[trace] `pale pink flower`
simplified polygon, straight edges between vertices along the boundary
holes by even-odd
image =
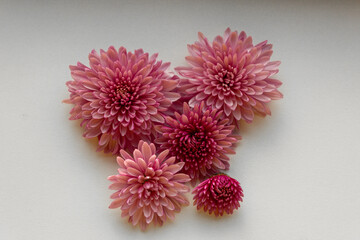
[[[229,158],[226,154],[234,154],[233,145],[241,137],[231,135],[234,126],[228,124],[228,118],[220,119],[222,112],[205,106],[203,101],[200,105],[196,104],[192,110],[187,103],[183,103],[183,114],[175,113],[175,118],[169,117],[165,118],[167,124],[155,126],[160,135],[155,141],[161,145],[161,149],[169,149],[171,156],[176,156],[176,161],[186,163],[182,171],[190,176],[193,186],[198,181],[217,173],[221,170],[225,170],[229,169]]]
[[[254,46],[252,42],[251,36],[247,36],[244,32],[232,32],[229,27],[225,32],[224,37],[217,36],[211,45],[203,34],[199,32],[199,41],[187,46],[190,54],[186,59],[191,66],[189,67],[177,67],[176,70],[185,78],[180,80],[180,89],[182,94],[187,97],[191,97],[189,104],[191,106],[202,101],[206,101],[206,105],[212,106],[217,109],[221,109],[230,120],[230,124],[237,124],[239,119],[243,119],[249,123],[253,121],[255,112],[263,116],[271,114],[270,110],[266,104],[272,100],[279,99],[283,96],[277,89],[282,83],[271,77],[278,72],[278,67],[281,61],[269,61],[272,54],[272,45],[264,41]]]
[[[212,177],[206,180],[201,183],[194,189],[192,193],[195,194],[194,198],[194,205],[197,205],[198,210],[202,209],[210,214],[214,213],[216,217],[217,216],[221,216],[225,213],[232,214],[234,210],[240,208],[240,201],[242,202],[244,196],[243,191],[238,181],[224,174],[220,174]]]
[[[185,163],[175,163],[175,157],[166,158],[169,151],[166,150],[157,155],[155,145],[140,141],[137,149],[135,149],[132,156],[123,150],[119,151],[122,157],[117,157],[117,161],[120,166],[118,170],[119,174],[111,176],[108,179],[113,182],[109,188],[117,191],[111,197],[114,201],[110,204],[109,208],[121,208],[123,217],[129,217],[129,220],[134,226],[139,225],[143,231],[151,223],[162,225],[168,219],[173,220],[176,212],[180,212],[182,206],[187,206],[189,203],[184,193],[189,192],[189,188],[183,184],[191,180],[187,175],[179,172]]]
[[[98,53],[94,50],[89,54],[90,68],[80,63],[75,66],[70,66],[72,81],[67,82],[71,98],[63,101],[75,105],[71,111],[71,120],[82,119],[81,125],[85,127],[84,138],[98,137],[98,151],[110,152],[117,155],[121,149],[133,150],[141,139],[151,141],[154,137],[154,123],[162,123],[168,109],[172,102],[178,99],[180,95],[172,91],[178,84],[177,77],[164,72],[171,63],[164,63],[156,60],[157,54],[150,56],[141,49],[128,53],[123,46],[117,51],[113,46],[106,51],[102,50]]]

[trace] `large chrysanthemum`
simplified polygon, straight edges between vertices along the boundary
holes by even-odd
[[[122,157],[118,157],[117,161],[121,168],[118,169],[119,174],[107,178],[114,183],[110,185],[109,189],[118,190],[110,197],[114,200],[108,208],[121,208],[123,217],[129,216],[129,220],[134,226],[139,225],[143,231],[151,222],[162,225],[168,219],[174,220],[174,212],[180,212],[182,206],[190,204],[184,195],[190,189],[183,184],[191,179],[187,175],[179,172],[185,163],[175,163],[175,157],[165,158],[168,154],[168,150],[163,151],[157,157],[154,144],[149,144],[140,140],[138,149],[135,149],[132,156],[123,150],[120,151]]]
[[[244,198],[243,191],[238,181],[224,174],[220,174],[212,177],[206,180],[201,183],[193,190],[194,198],[194,205],[197,205],[198,210],[202,208],[206,212],[213,213],[217,216],[222,216],[225,212],[228,214],[232,214],[234,210],[240,207],[240,202]]]
[[[188,46],[190,56],[185,57],[192,67],[179,67],[175,69],[186,79],[180,79],[180,88],[183,94],[192,98],[189,102],[190,106],[203,101],[217,109],[222,109],[227,117],[230,119],[230,123],[234,123],[238,120],[243,119],[249,123],[253,121],[254,111],[263,116],[270,115],[270,111],[266,103],[276,99],[282,98],[282,95],[277,89],[282,83],[278,80],[271,78],[277,72],[280,61],[269,62],[272,54],[272,45],[264,41],[254,46],[251,37],[242,32],[240,34],[233,32],[228,28],[225,32],[224,37],[217,36],[211,45],[201,32],[199,35],[199,40],[193,44]]]
[[[190,176],[193,186],[196,181],[217,173],[221,170],[229,169],[229,159],[226,154],[235,154],[231,147],[240,137],[231,135],[234,126],[227,124],[229,119],[220,119],[222,112],[205,106],[203,101],[200,105],[196,104],[192,110],[187,103],[183,103],[183,114],[175,113],[175,118],[166,117],[166,124],[162,125],[156,126],[157,131],[160,133],[160,137],[155,141],[161,145],[161,149],[169,149],[171,156],[177,156],[175,160],[186,163],[182,171]]]
[[[153,128],[154,122],[164,122],[164,115],[171,103],[179,98],[179,94],[171,91],[178,85],[177,77],[168,74],[164,71],[169,67],[170,63],[164,63],[156,60],[157,54],[150,56],[141,49],[137,50],[133,53],[127,51],[122,47],[117,51],[113,46],[106,51],[101,50],[99,55],[94,49],[89,55],[90,68],[80,63],[75,66],[70,66],[73,81],[67,83],[71,98],[64,101],[75,105],[71,111],[71,120],[82,119],[81,125],[85,126],[84,138],[98,137],[99,151],[110,152],[117,155],[121,149],[133,150],[141,139],[152,140],[154,132]]]

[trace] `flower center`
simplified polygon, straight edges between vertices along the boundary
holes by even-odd
[[[131,94],[130,87],[128,85],[124,84],[125,85],[121,85],[117,86],[116,91],[117,100],[120,106],[124,106],[125,108],[130,106],[131,102],[131,98],[132,92]]]
[[[205,139],[205,135],[204,132],[191,132],[193,133],[189,133],[189,137],[187,143],[187,145],[193,149],[197,149],[203,145]]]
[[[180,143],[182,145],[183,151],[188,152],[197,153],[201,152],[202,154],[208,150],[207,147],[208,138],[203,126],[188,126],[187,128],[180,131],[181,136]]]
[[[220,89],[224,92],[228,92],[234,86],[236,77],[235,78],[235,74],[230,69],[230,71],[226,69],[221,69],[221,70],[217,72],[214,76],[215,79],[218,80],[218,89]]]
[[[123,108],[127,110],[130,108],[132,103],[135,98],[137,90],[136,83],[134,83],[130,77],[118,77],[113,80],[114,81],[108,82],[109,87],[105,90],[108,94],[111,100],[111,106],[114,106],[118,108]]]
[[[145,180],[145,182],[143,184],[139,193],[145,199],[154,200],[159,199],[160,193],[161,191],[162,193],[163,189],[162,185],[157,182],[157,181],[148,179],[150,180]]]
[[[211,189],[212,196],[216,199],[226,199],[232,195],[232,191],[230,185],[230,183],[226,182],[219,180],[221,181],[216,181],[216,183],[214,184],[212,184]]]
[[[118,86],[116,90],[117,94],[124,95],[124,96],[129,95],[129,87],[127,86]]]

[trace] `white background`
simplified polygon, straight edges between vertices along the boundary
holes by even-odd
[[[359,152],[360,52],[360,1],[286,1],[242,2],[233,0],[191,1],[83,1],[0,1],[0,101],[1,105],[0,134],[0,240],[33,239],[165,239],[322,240],[337,239],[360,240],[360,156]],[[151,53],[159,52],[160,59],[172,62],[172,67],[185,64],[186,44],[197,40],[197,31],[201,31],[211,40],[229,26],[234,30],[245,30],[257,43],[267,39],[274,45],[273,60],[282,60],[278,77],[284,83],[280,90],[284,95],[284,99],[271,103],[272,117],[257,118],[252,125],[243,124],[241,130],[243,139],[231,161],[230,175],[241,181],[245,195],[241,209],[231,216],[216,218],[197,213],[193,206],[185,207],[174,221],[160,228],[151,228],[145,233],[133,227],[120,217],[120,210],[107,209],[110,202],[107,176],[116,173],[117,166],[113,156],[95,152],[96,142],[83,139],[79,122],[68,121],[70,106],[60,102],[69,96],[64,82],[71,80],[68,66],[79,61],[88,64],[87,55],[93,49],[124,46],[131,51],[140,47]]]

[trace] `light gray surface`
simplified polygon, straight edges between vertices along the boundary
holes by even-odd
[[[1,104],[0,145],[0,239],[179,239],[306,240],[335,239],[360,240],[360,176],[359,132],[360,73],[359,69],[360,37],[360,1],[300,1],[267,1],[263,3],[239,3],[235,1],[200,1],[154,2],[144,1],[116,1],[104,3],[100,1],[57,1],[51,4],[44,1],[0,1],[0,100]],[[67,121],[70,106],[60,102],[69,96],[64,82],[70,79],[68,65],[80,61],[87,64],[87,55],[93,49],[124,46],[130,50],[141,48],[151,53],[158,52],[161,59],[172,62],[172,68],[185,63],[184,58],[187,54],[186,45],[195,41],[199,30],[211,39],[229,26],[234,30],[244,30],[253,37],[255,43],[268,39],[274,46],[273,59],[282,61],[278,78],[285,83],[279,90],[284,93],[284,99],[271,104],[273,115],[264,119],[258,118],[250,125],[243,124],[242,133],[243,139],[231,161],[230,175],[237,178],[244,188],[245,196],[241,209],[232,216],[216,219],[196,212],[192,206],[183,209],[174,222],[145,233],[131,227],[120,215],[120,210],[106,209],[110,203],[107,176],[116,173],[117,166],[113,157],[95,152],[95,142],[82,139],[79,123]]]

